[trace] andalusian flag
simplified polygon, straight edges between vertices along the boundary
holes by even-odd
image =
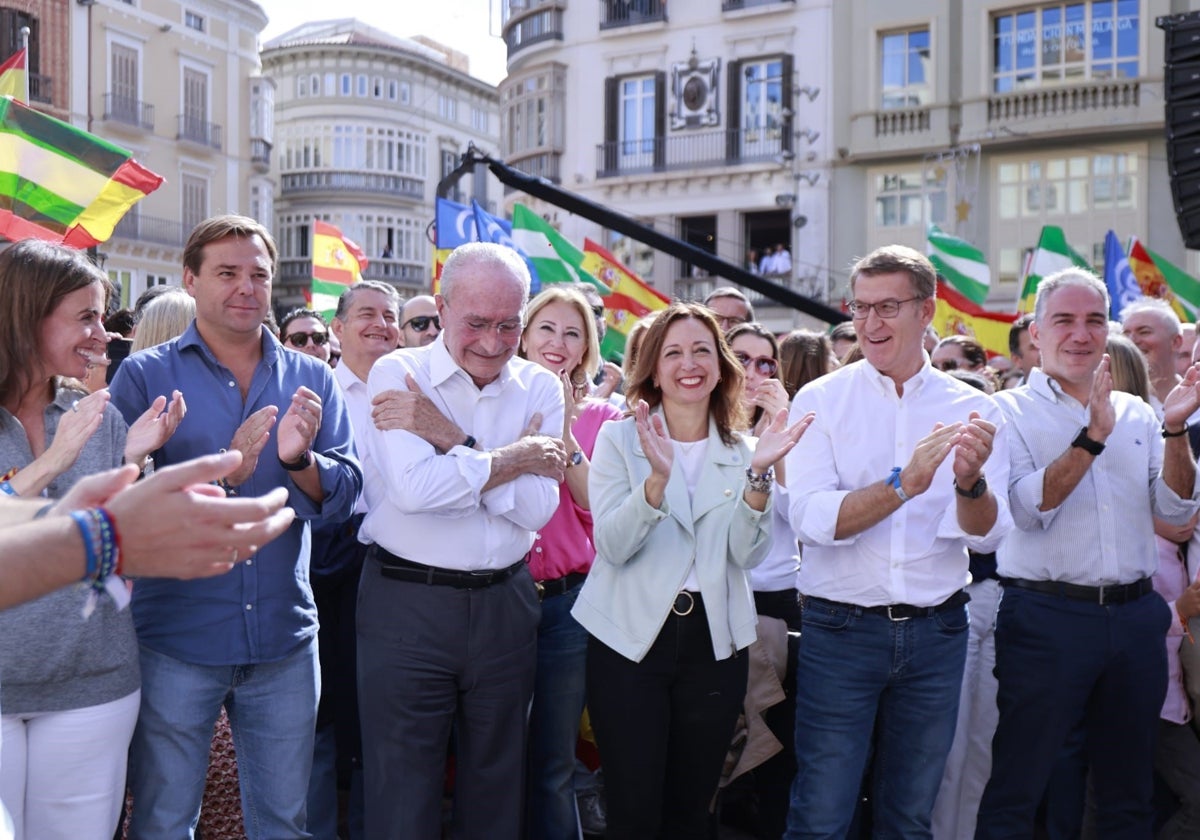
[[[986,310],[948,286],[945,282],[938,281],[936,309],[932,325],[940,336],[963,335],[972,337],[982,345],[990,356],[1009,355],[1008,337],[1011,324],[1019,316],[1015,314],[994,312]]]
[[[82,249],[108,241],[118,220],[138,201],[161,185],[163,178],[132,160],[130,151],[6,97],[0,99],[0,235],[13,242],[34,237]]]
[[[346,287],[362,280],[361,270],[369,264],[366,256],[354,242],[343,236],[339,228],[319,220],[314,220],[312,264],[311,308],[323,314],[330,314],[336,310],[337,300]]]
[[[990,269],[983,252],[970,243],[943,231],[935,225],[930,225],[927,235],[927,252],[931,262],[939,273],[960,293],[977,304],[984,304],[988,295],[991,279]]]
[[[1128,257],[1129,265],[1137,279],[1143,295],[1160,298],[1168,301],[1182,322],[1196,322],[1200,306],[1200,282],[1162,257],[1147,249],[1136,238],[1131,241]]]
[[[606,287],[608,292],[601,291],[605,307],[606,334],[601,348],[604,359],[623,358],[627,335],[637,321],[643,316],[666,308],[670,302],[668,298],[649,286],[621,263],[610,253],[596,242],[585,238],[582,267]]]
[[[603,293],[602,285],[582,268],[583,252],[572,244],[539,215],[518,203],[513,208],[512,240],[534,268],[542,286],[554,283],[590,282]]]
[[[1064,233],[1061,228],[1054,226],[1043,226],[1038,245],[1027,263],[1021,297],[1018,303],[1018,313],[1033,312],[1037,288],[1043,278],[1055,272],[1072,266],[1092,270],[1088,261],[1067,244]]]
[[[0,64],[0,96],[10,96],[21,102],[27,102],[27,84],[28,78],[26,62],[27,52],[24,48],[16,52],[2,64]]]

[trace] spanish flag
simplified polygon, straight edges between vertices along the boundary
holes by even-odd
[[[322,313],[331,315],[336,308],[337,300],[346,287],[362,280],[361,270],[367,266],[368,260],[357,244],[342,235],[338,228],[320,220],[314,220],[312,259],[312,282],[309,296],[310,308]]]
[[[938,280],[936,309],[932,325],[942,338],[954,335],[965,335],[973,338],[983,346],[989,357],[1009,354],[1008,337],[1011,324],[1018,316],[1014,313],[1002,313],[985,310],[948,286],[945,282]]]
[[[580,267],[604,285],[607,291],[601,290],[605,307],[605,319],[608,326],[602,348],[602,354],[607,360],[623,357],[626,338],[634,323],[646,314],[667,308],[669,299],[648,285],[622,264],[609,252],[597,243],[585,237],[584,252]]]
[[[27,98],[27,68],[26,63],[27,53],[26,49],[21,49],[8,58],[0,67],[0,96],[11,96],[19,102],[25,102]]]

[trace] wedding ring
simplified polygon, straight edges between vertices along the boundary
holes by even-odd
[[[72,404],[72,409],[74,412],[78,412],[78,408],[79,402],[78,400],[74,400]]]
[[[235,564],[238,562],[239,554],[238,549],[234,548],[232,552],[231,564]]]

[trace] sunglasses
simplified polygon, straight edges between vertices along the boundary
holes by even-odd
[[[423,332],[427,330],[432,322],[436,330],[441,331],[440,316],[414,316],[402,325],[402,329],[406,328],[410,326],[417,332]]]
[[[310,338],[314,346],[322,346],[328,341],[328,334],[325,332],[314,332],[310,333],[300,332],[296,332],[286,336],[285,341],[294,347],[299,348],[306,346]]]
[[[958,361],[953,359],[948,359],[940,362],[934,363],[935,367],[944,372],[949,372],[957,370],[959,367]]]
[[[753,357],[741,352],[735,352],[735,356],[744,368],[748,369],[753,365],[755,369],[760,375],[768,378],[774,377],[778,369],[778,364],[776,360],[772,358],[763,356],[757,357]]]

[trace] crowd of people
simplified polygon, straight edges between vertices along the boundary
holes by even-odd
[[[112,288],[80,253],[30,241],[0,253],[0,450],[5,586],[0,592],[0,792],[15,838],[461,838],[567,840],[597,828],[610,840],[710,840],[724,821],[755,837],[1117,838],[1200,837],[1200,741],[1193,726],[1200,667],[1189,625],[1200,613],[1200,504],[1192,448],[1200,445],[1200,370],[1176,313],[1157,301],[1138,301],[1112,323],[1104,282],[1073,268],[1044,279],[1032,314],[1012,324],[1009,357],[990,356],[973,338],[932,332],[937,275],[926,257],[900,245],[877,249],[852,267],[845,324],[778,335],[756,322],[750,301],[733,286],[646,316],[627,333],[623,368],[600,358],[605,306],[593,288],[557,284],[530,298],[530,275],[516,252],[484,242],[459,247],[445,262],[438,294],[402,301],[392,286],[367,280],[346,288],[332,318],[300,308],[273,325],[271,295],[278,256],[271,234],[255,220],[224,214],[198,224],[183,251],[183,289],[157,289],[122,319],[103,320]],[[112,329],[129,330],[129,356],[105,353]],[[601,827],[577,803],[605,801]]]

